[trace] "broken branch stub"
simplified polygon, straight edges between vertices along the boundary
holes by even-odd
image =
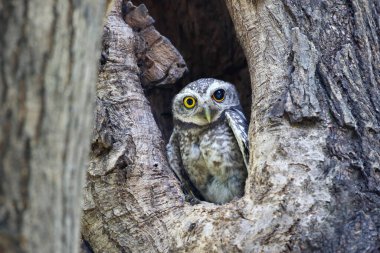
[[[149,14],[146,6],[142,4],[136,7],[129,1],[122,1],[122,16],[126,23],[132,28],[136,38],[136,56],[138,60],[137,62],[141,71],[140,75],[141,83],[145,89],[146,88],[167,84],[174,84],[187,70],[186,63],[181,55],[168,39],[160,34],[153,25],[155,21]]]

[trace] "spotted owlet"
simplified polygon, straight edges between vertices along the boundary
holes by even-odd
[[[174,129],[167,146],[167,153],[170,166],[180,180],[185,183],[189,180],[194,192],[206,201],[221,204],[243,195],[248,164],[249,150],[247,131],[247,122],[241,107],[236,89],[232,84],[219,80],[208,78],[198,80],[189,84],[176,95],[173,101],[172,109],[174,121]]]

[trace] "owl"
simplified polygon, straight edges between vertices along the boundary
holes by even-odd
[[[173,100],[172,109],[174,124],[174,129],[167,146],[167,153],[169,164],[177,176],[184,184],[189,186],[197,197],[206,201],[221,204],[231,201],[235,197],[241,197],[244,193],[245,179],[246,181],[249,155],[249,144],[247,134],[248,125],[240,104],[237,91],[233,85],[227,82],[210,78],[196,80],[189,84],[176,95]]]

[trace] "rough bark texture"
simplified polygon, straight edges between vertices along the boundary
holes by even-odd
[[[248,61],[254,97],[252,108],[250,130],[251,157],[245,197],[220,206],[203,202],[194,206],[187,203],[176,179],[168,168],[162,138],[140,85],[138,62],[134,53],[135,33],[115,12],[109,17],[106,29],[111,48],[118,60],[106,63],[98,84],[98,99],[97,124],[92,147],[92,162],[88,171],[89,181],[85,189],[85,214],[82,221],[84,239],[95,252],[342,252],[379,252],[380,209],[379,172],[380,157],[379,130],[380,110],[379,106],[380,58],[379,52],[380,6],[376,1],[351,1],[339,4],[332,1],[277,1],[225,0]]]
[[[379,170],[379,101],[380,62],[379,41],[379,4],[374,1],[350,1],[337,3],[333,1],[285,1],[227,1],[228,6],[247,57],[251,71],[252,89],[255,95],[250,132],[255,149],[251,152],[253,176],[250,189],[257,207],[273,204],[274,218],[269,224],[270,241],[259,240],[260,249],[276,249],[299,251],[347,252],[371,252],[379,250]]]
[[[164,151],[165,143],[150,111],[150,105],[145,97],[141,84],[148,87],[160,84],[163,75],[171,82],[182,76],[186,66],[181,56],[173,46],[154,29],[152,17],[147,16],[145,5],[136,7],[126,1],[116,1],[114,8],[107,18],[104,29],[102,54],[104,58],[100,67],[97,89],[97,100],[96,123],[92,143],[91,161],[88,171],[88,180],[85,190],[84,213],[82,221],[82,233],[84,238],[95,252],[115,252],[132,251],[146,252],[156,249],[162,251],[168,249],[165,223],[161,221],[154,211],[165,213],[174,208],[183,204],[183,197],[180,198],[179,185],[168,168]],[[144,55],[136,53],[140,48],[148,45],[145,55],[156,55],[155,62],[148,64]],[[168,60],[169,64],[161,65],[160,71],[150,71],[149,67],[156,69],[157,63]],[[150,228],[140,235],[139,228],[143,223]],[[140,25],[139,20],[148,21],[148,25]],[[159,38],[150,41],[149,33]],[[167,200],[166,191],[174,193]],[[134,198],[140,194],[139,198]]]
[[[102,18],[104,14],[104,1],[0,1],[0,131],[0,252],[77,252],[79,245],[80,205],[86,165],[88,156],[95,91],[96,75],[96,66]]]
[[[134,49],[137,59],[137,64],[140,70],[139,76],[142,86],[146,88],[168,84],[173,84],[186,70],[186,65],[178,51],[174,49],[169,40],[161,35],[153,26],[154,20],[148,13],[148,11],[145,5],[140,5],[136,7],[130,2],[124,4],[122,10],[122,14],[125,21],[133,30],[137,36]]]

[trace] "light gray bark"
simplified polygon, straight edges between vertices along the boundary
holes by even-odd
[[[88,155],[95,93],[96,71],[101,22],[104,11],[104,1],[52,1],[48,0],[30,1],[20,1],[0,1],[0,121],[1,125],[0,136],[0,252],[77,252],[79,245],[79,235],[81,194]]]
[[[379,212],[380,195],[378,174],[380,161],[379,131],[380,110],[378,101],[380,76],[379,33],[379,4],[373,1],[353,1],[339,5],[332,1],[316,2],[225,0],[249,64],[253,97],[250,131],[250,169],[243,198],[221,206],[205,202],[195,205],[186,202],[178,182],[170,170],[165,157],[164,144],[140,85],[138,61],[134,53],[138,34],[122,20],[117,11],[108,18],[105,31],[105,44],[109,46],[110,60],[103,66],[98,85],[97,119],[92,148],[91,164],[88,170],[89,180],[85,189],[85,214],[82,220],[82,236],[95,252],[312,252],[372,252],[378,250],[380,221]]]
[[[273,228],[272,241],[286,246],[292,251],[355,252],[370,252],[378,250],[378,230],[380,226],[378,212],[380,203],[378,186],[379,140],[379,105],[378,101],[380,77],[379,26],[379,4],[375,1],[352,1],[339,4],[334,1],[312,2],[302,2],[285,1],[227,1],[240,39],[250,64],[252,87],[255,100],[253,107],[251,130],[252,141],[256,147],[252,154],[254,177],[252,192],[264,191],[263,198],[256,201],[256,205],[271,202],[276,199],[282,202],[278,217],[291,217],[278,225],[290,228],[286,233]],[[267,152],[268,140],[275,140],[270,145],[272,152]],[[272,246],[272,242],[262,242],[262,246]]]

